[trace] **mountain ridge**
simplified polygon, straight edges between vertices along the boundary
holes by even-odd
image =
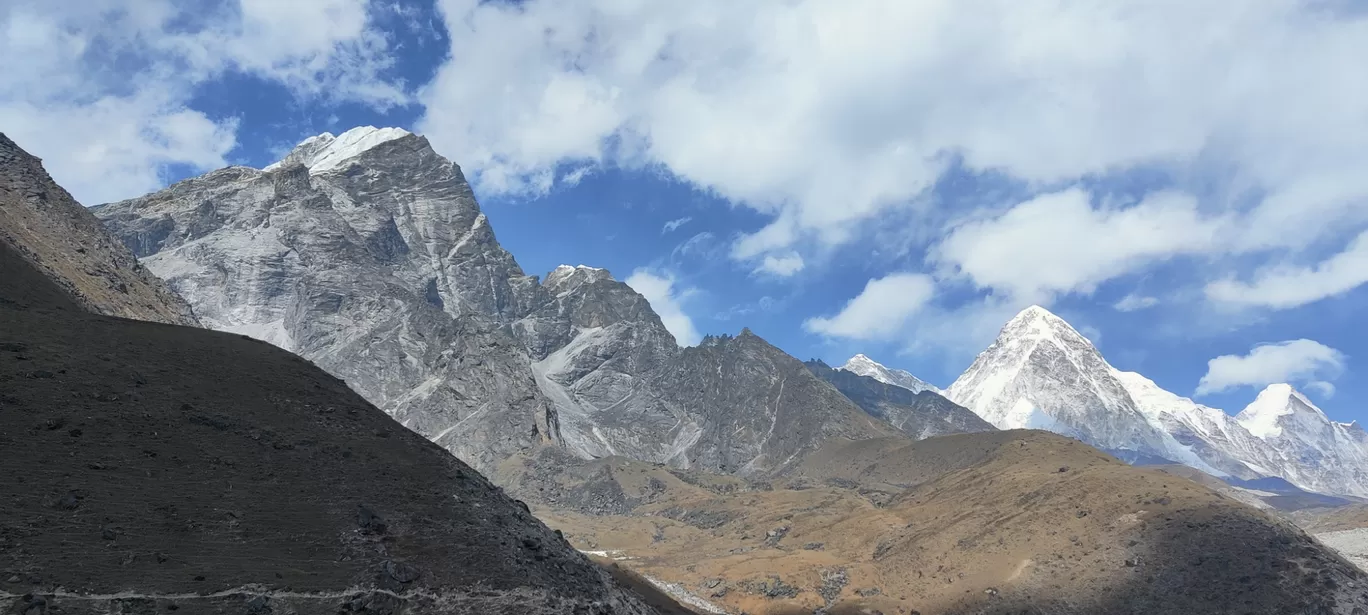
[[[93,211],[158,274],[196,306],[209,327],[255,336],[303,355],[342,378],[378,406],[483,471],[496,472],[501,461],[545,445],[561,446],[584,458],[620,455],[678,467],[761,474],[779,472],[830,437],[880,437],[897,433],[811,374],[800,362],[744,330],[737,336],[713,337],[696,347],[681,349],[644,297],[600,267],[562,265],[540,278],[527,274],[500,244],[458,166],[435,153],[425,138],[401,131],[363,127],[335,136],[307,138],[280,162],[261,170],[235,166],[181,182],[145,197],[96,207]]]
[[[1236,417],[1169,392],[1138,373],[1122,371],[1110,365],[1092,343],[1065,321],[1040,306],[1030,306],[1008,321],[997,338],[948,389],[949,397],[1001,428],[1038,427],[1079,438],[1093,445],[1122,455],[1151,456],[1187,465],[1215,475],[1244,479],[1278,475],[1307,490],[1337,495],[1368,496],[1368,434],[1332,421],[1288,384],[1270,385],[1250,407]],[[1281,437],[1281,425],[1293,425],[1293,435]]]

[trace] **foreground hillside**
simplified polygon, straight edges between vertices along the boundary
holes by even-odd
[[[833,613],[1006,613],[1073,614],[1353,613],[1368,606],[1368,577],[1291,524],[1213,492],[1187,479],[1127,465],[1076,441],[1038,430],[951,435],[911,443],[903,438],[831,443],[785,479],[761,482],[669,469],[618,458],[590,462],[545,479],[552,464],[532,462],[516,489],[543,497],[535,512],[582,549],[598,552],[641,574],[669,582],[719,611],[785,614],[827,609]]]
[[[0,240],[0,453],[5,469],[0,498],[0,612],[34,614],[155,613],[166,612],[254,614],[415,613],[594,613],[653,614],[518,504],[463,463],[397,423],[318,368],[268,344],[225,333],[88,314],[6,243]]]
[[[105,229],[92,213],[78,203],[46,173],[39,159],[28,153],[0,132],[0,238],[86,309],[98,313],[135,319],[189,325],[198,324],[189,306],[180,296],[166,288],[162,280],[148,272],[125,246]]]

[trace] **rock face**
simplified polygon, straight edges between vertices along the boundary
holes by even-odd
[[[560,266],[541,280],[526,274],[498,243],[458,167],[434,153],[424,138],[395,129],[358,128],[336,137],[326,134],[306,140],[282,161],[260,170],[235,166],[180,183],[146,197],[98,207],[95,212],[153,271],[188,299],[208,327],[253,336],[302,355],[337,376],[392,416],[486,472],[501,461],[551,443],[584,458],[620,455],[682,467],[746,473],[776,472],[829,437],[873,437],[894,432],[804,370],[800,363],[751,334],[710,340],[703,348],[681,349],[642,296],[600,268]]]
[[[96,208],[96,213],[156,273],[195,306],[206,327],[254,336],[306,357],[338,377],[407,426],[432,439],[481,470],[489,470],[496,461],[554,438],[553,411],[527,370],[528,356],[507,325],[539,294],[535,279],[524,275],[510,254],[499,246],[458,167],[436,155],[423,137],[359,128],[334,139],[329,134],[309,139],[269,172],[235,166],[180,183],[150,196]]]
[[[802,363],[745,329],[737,336],[708,336],[696,347],[683,349],[660,375],[657,383],[661,396],[702,425],[694,448],[698,451],[689,467],[712,471],[748,474],[788,469],[825,442],[835,438],[858,440],[895,435],[899,432],[865,412],[830,385],[813,375]]]
[[[42,271],[6,242],[0,242],[0,447],[9,479],[0,483],[0,609],[7,613],[123,613],[182,612],[215,614],[460,613],[649,615],[654,612],[470,467],[381,412],[335,378],[295,355],[240,335],[91,314],[49,276],[67,265],[59,262]]]
[[[1273,385],[1237,417],[1168,392],[1140,374],[1120,371],[1109,365],[1092,344],[1060,318],[1034,305],[1009,321],[996,340],[948,390],[949,397],[1001,428],[1040,428],[1075,437],[1128,460],[1152,462],[1172,461],[1235,480],[1278,476],[1305,490],[1341,495],[1368,496],[1368,436],[1359,426],[1335,423],[1288,385]]]
[[[175,324],[196,325],[196,320],[188,304],[165,286],[161,280],[148,273],[124,245],[104,229],[96,218],[53,181],[43,168],[40,160],[24,151],[0,132],[0,239],[40,270],[84,308],[112,316]]]
[[[958,433],[993,431],[995,427],[969,410],[950,401],[934,389],[913,390],[872,377],[852,372],[845,367],[833,369],[820,360],[813,360],[805,363],[809,370],[827,382],[870,414],[883,419],[915,439]]]

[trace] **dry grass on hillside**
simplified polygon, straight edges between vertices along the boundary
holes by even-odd
[[[693,594],[731,610],[752,613],[870,612],[897,613],[1351,613],[1351,605],[1368,605],[1363,574],[1288,523],[1239,503],[1181,477],[1130,467],[1078,442],[1043,432],[1018,431],[950,436],[914,443],[894,439],[832,444],[807,461],[799,475],[765,484],[710,483],[689,473],[618,459],[596,461],[556,487],[561,493],[590,492],[631,509],[631,514],[596,515],[540,508],[538,514],[580,548],[607,551],[630,569],[687,587]]]

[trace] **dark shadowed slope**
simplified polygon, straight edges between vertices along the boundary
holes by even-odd
[[[97,219],[48,176],[39,160],[21,149],[0,132],[0,239],[14,247],[20,255],[65,289],[85,308],[99,313],[136,319],[190,325],[197,324],[188,304],[143,267],[126,247],[103,228]]]
[[[154,613],[176,608],[188,613],[619,613],[653,613],[475,471],[355,395],[342,383],[307,362],[268,344],[225,333],[87,314],[7,244],[0,240],[0,460],[0,613]]]

